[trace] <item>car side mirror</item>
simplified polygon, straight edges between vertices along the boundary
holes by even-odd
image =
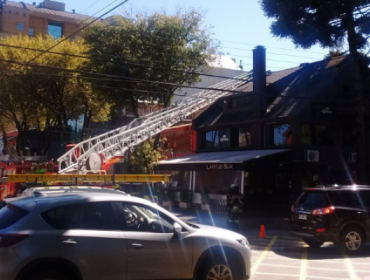
[[[173,228],[174,234],[175,236],[180,237],[181,235],[182,230],[182,226],[176,222],[173,224]]]

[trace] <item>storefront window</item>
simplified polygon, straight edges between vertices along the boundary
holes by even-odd
[[[206,133],[206,149],[212,150],[211,149],[225,148],[229,148],[230,146],[230,130],[228,129],[224,129],[222,130],[214,131],[210,131]]]
[[[310,125],[306,124],[303,124],[301,130],[301,141],[303,145],[312,145],[312,138]]]
[[[302,144],[307,145],[315,145],[328,146],[332,146],[334,143],[331,130],[330,127],[323,125],[317,125],[303,124],[301,130],[301,138]]]
[[[318,125],[316,126],[315,127],[316,131],[317,145],[325,145],[330,146],[334,144],[330,129],[328,126]]]
[[[357,146],[357,140],[356,129],[351,127],[344,127],[343,132],[343,145],[346,147],[353,147],[353,148]]]
[[[290,124],[266,124],[265,127],[265,146],[275,146],[292,145],[292,128]]]
[[[251,146],[251,129],[249,128],[241,128],[243,129],[239,129],[239,147],[241,147],[242,148]]]

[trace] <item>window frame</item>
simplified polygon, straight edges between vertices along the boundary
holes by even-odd
[[[221,129],[205,131],[204,136],[204,149],[207,150],[214,150],[227,149],[231,148],[231,137],[232,133],[230,128],[224,128],[226,129]],[[213,142],[212,141],[212,145],[208,146],[207,135],[209,133],[213,133],[215,134],[211,134],[215,136]],[[222,143],[221,139],[224,137],[219,135],[226,135],[228,139],[227,143],[229,144],[224,146],[220,143]],[[217,148],[216,146],[217,143]]]
[[[251,148],[252,146],[252,128],[250,125],[249,127],[239,128],[238,129],[238,148]],[[248,139],[244,139],[246,140],[246,146],[242,146],[239,144],[241,144],[240,140],[241,134],[241,130],[247,131],[250,135],[249,144],[248,146]],[[243,136],[245,136],[245,131],[244,134]]]
[[[63,37],[64,29],[64,22],[49,20],[48,19],[48,24],[47,26],[48,30],[48,34],[52,36],[54,39],[58,39]],[[55,37],[53,34],[49,33],[49,26],[60,27],[61,29],[60,37]]]
[[[167,223],[171,225],[171,230],[167,231],[162,231],[162,232],[147,230],[150,228],[148,228],[144,230],[140,230],[140,227],[138,228],[139,230],[135,229],[136,230],[131,230],[126,226],[124,230],[122,231],[131,232],[151,233],[153,234],[157,233],[158,234],[167,234],[175,232],[173,226],[176,221],[158,209],[155,208],[144,204],[141,204],[136,202],[124,201],[126,202],[122,202],[123,207],[127,206],[143,208],[152,212],[153,213],[158,213],[155,215],[158,215],[160,219],[159,218],[158,222],[161,219],[166,221]],[[127,222],[123,212],[121,214],[123,219]],[[142,212],[146,215],[148,214],[141,209],[138,210]]]
[[[17,31],[24,31],[25,30],[25,26],[24,23],[17,22]]]
[[[268,123],[264,123],[263,130],[263,135],[264,147],[290,147],[294,145],[294,141],[293,124],[291,121],[290,123],[284,122],[280,123],[272,122],[266,122]],[[289,127],[286,131],[290,128],[292,132],[291,133],[291,144],[288,144],[286,140],[289,138],[287,136],[284,144],[275,144],[275,132],[276,126],[282,126],[284,125],[288,125]],[[268,130],[268,126],[274,126],[272,132],[272,143],[270,143],[270,138],[268,134],[270,130]],[[282,135],[281,133],[281,137],[283,137]]]
[[[110,205],[113,218],[117,221],[114,222],[118,225],[121,218],[119,211],[114,209],[113,205],[117,203],[121,203],[122,202],[110,201],[100,201],[98,202],[80,202],[62,205],[49,209],[41,213],[42,219],[50,226],[55,229],[62,230],[75,230],[98,231],[123,231],[125,225],[121,224],[121,227],[105,229],[106,228],[84,228],[84,221],[82,215],[81,208],[86,205],[99,204],[108,204]],[[56,212],[53,214],[56,215],[58,210],[67,208],[70,212],[73,206],[75,211],[77,207],[77,213],[78,219],[77,223],[80,225],[77,227],[68,227],[64,225],[62,221],[64,217],[60,217],[59,225],[57,221],[48,218],[47,215],[52,212]],[[68,214],[62,213],[69,218]]]
[[[335,143],[332,126],[326,124],[310,123],[302,123],[300,130],[301,140],[301,144],[305,146],[315,146],[334,147]],[[325,127],[327,129],[326,132],[329,133],[331,144],[327,144],[323,143],[326,141],[319,141],[320,126],[321,128]],[[303,130],[305,126],[308,127],[308,137],[309,143],[304,141],[305,138],[303,136]],[[321,137],[320,140],[324,139],[324,137]],[[323,133],[323,130],[321,130],[321,133]],[[323,135],[325,134],[321,134],[321,136]]]

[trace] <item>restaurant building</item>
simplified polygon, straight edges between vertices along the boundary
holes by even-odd
[[[319,184],[346,184],[356,182],[357,166],[357,152],[356,119],[358,115],[353,95],[355,67],[351,56],[342,56],[311,63],[306,63],[294,68],[273,72],[266,72],[266,52],[264,47],[257,47],[253,52],[254,63],[253,80],[236,89],[239,93],[234,93],[218,100],[197,118],[193,120],[192,125],[197,134],[196,154],[163,161],[157,166],[157,172],[175,172],[182,175],[177,177],[188,177],[189,184],[181,187],[190,188],[192,192],[206,189],[213,193],[225,194],[232,183],[239,184],[249,206],[254,207],[280,206],[289,208],[289,201],[298,195],[303,188]],[[368,109],[370,104],[370,84],[361,87],[363,105]],[[368,121],[368,113],[363,117]]]

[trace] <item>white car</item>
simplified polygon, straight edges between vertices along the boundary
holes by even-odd
[[[241,280],[250,278],[251,262],[251,251],[247,239],[240,234],[215,227],[186,223],[162,208],[146,200],[124,194],[115,190],[103,189],[73,189],[62,191],[34,191],[32,196],[9,199],[6,206],[0,210],[0,280],[119,280],[160,279],[208,279]]]

